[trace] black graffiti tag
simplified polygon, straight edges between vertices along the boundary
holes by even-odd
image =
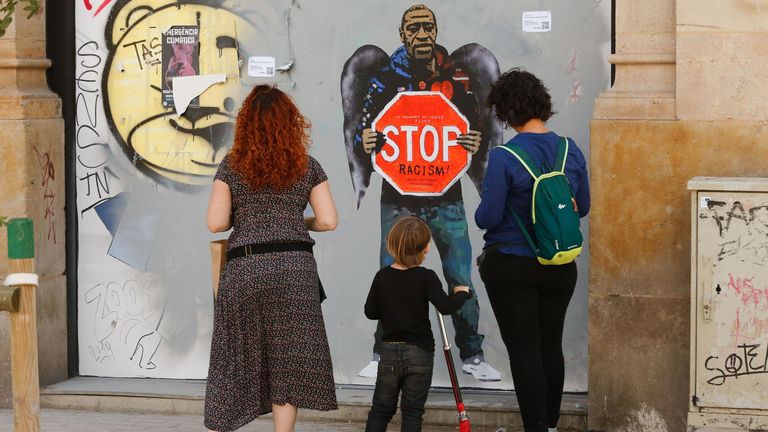
[[[736,351],[728,355],[722,360],[717,356],[711,356],[706,359],[704,363],[704,368],[708,371],[716,373],[708,379],[707,383],[714,386],[720,386],[726,383],[730,379],[737,379],[744,376],[763,374],[768,374],[768,343],[763,350],[760,344],[743,344],[738,346]]]
[[[77,55],[81,70],[76,79],[77,86],[75,120],[76,125],[75,142],[78,149],[77,163],[84,170],[79,170],[78,181],[85,183],[85,196],[93,199],[95,202],[85,205],[82,214],[110,195],[109,176],[116,177],[113,171],[107,166],[108,158],[108,145],[98,132],[99,114],[98,110],[100,94],[99,86],[100,78],[99,67],[103,62],[99,52],[99,44],[93,40],[84,43],[78,48]]]
[[[724,237],[731,227],[733,220],[741,220],[745,225],[758,234],[768,234],[768,205],[755,206],[746,211],[741,201],[734,201],[730,208],[723,213],[728,203],[721,201],[708,200],[707,207],[711,214],[701,213],[698,218],[703,219],[711,218],[715,221],[718,227],[720,237]]]

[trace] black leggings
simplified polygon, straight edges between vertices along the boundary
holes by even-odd
[[[577,274],[576,264],[543,266],[534,258],[503,254],[495,251],[487,253],[479,270],[483,281],[508,353],[513,380],[524,426],[525,432],[546,432],[548,427],[555,428],[559,419],[564,379],[564,361],[562,349],[562,339],[565,315],[576,284]]]

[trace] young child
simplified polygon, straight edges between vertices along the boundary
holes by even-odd
[[[419,218],[410,216],[399,219],[392,227],[387,238],[387,248],[395,260],[395,264],[382,268],[375,276],[365,306],[365,315],[371,320],[380,320],[383,344],[373,399],[366,426],[365,432],[385,432],[389,422],[396,411],[398,399],[401,393],[402,432],[421,432],[422,419],[432,377],[435,345],[429,318],[429,303],[435,305],[441,314],[447,315],[457,311],[471,295],[467,286],[456,286],[452,297],[446,294],[435,271],[420,266],[428,252],[431,234],[427,224]]]

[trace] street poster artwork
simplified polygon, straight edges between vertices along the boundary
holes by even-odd
[[[312,124],[309,151],[326,171],[341,221],[334,233],[313,233],[315,256],[328,298],[322,305],[336,383],[373,386],[382,338],[375,322],[367,319],[362,310],[374,274],[393,262],[384,242],[392,225],[400,216],[417,215],[429,225],[434,243],[424,265],[436,271],[446,291],[467,284],[475,295],[447,323],[461,386],[512,390],[508,356],[475,262],[484,241],[473,220],[490,150],[512,136],[492,116],[486,103],[490,87],[503,70],[519,66],[545,77],[558,111],[552,129],[573,137],[582,149],[589,149],[587,128],[593,99],[608,86],[610,71],[603,60],[610,47],[610,4],[584,0],[552,4],[551,11],[559,23],[542,39],[518,29],[523,6],[499,0],[476,0],[423,6],[407,0],[393,0],[384,8],[376,1],[109,0],[94,8],[79,0],[75,2],[75,111],[72,140],[74,199],[66,205],[76,209],[77,240],[77,341],[79,374],[87,376],[206,379],[214,318],[210,241],[226,239],[229,233],[210,234],[205,223],[211,185],[219,165],[233,145],[236,118],[245,97],[255,84],[273,84],[288,94]],[[569,312],[564,341],[567,391],[587,392],[587,291],[584,267]],[[177,114],[173,96],[174,77],[184,95],[195,100],[185,111]],[[433,386],[450,386],[444,363],[436,361]],[[203,87],[213,76],[226,79]]]
[[[163,33],[162,46],[162,69],[163,74],[162,85],[163,107],[174,107],[173,94],[173,78],[198,75],[199,67],[199,26],[172,26],[167,32]],[[194,108],[198,106],[198,98],[194,98],[189,106]]]
[[[390,55],[374,45],[363,45],[347,60],[341,76],[346,148],[352,182],[359,207],[374,171],[382,176],[379,258],[379,268],[393,264],[394,258],[387,252],[386,237],[395,221],[402,216],[418,216],[428,224],[440,256],[447,292],[458,286],[469,286],[473,295],[452,318],[463,371],[479,382],[500,382],[503,376],[498,367],[486,361],[483,343],[485,338],[478,328],[482,313],[472,278],[472,250],[460,179],[467,172],[479,191],[486,167],[488,151],[501,143],[501,125],[491,117],[485,102],[491,85],[501,73],[494,54],[479,44],[471,43],[460,47],[452,53],[437,43],[437,13],[423,5],[417,4],[404,9],[401,22],[391,24],[392,36],[403,43]],[[382,332],[375,331],[371,362],[360,367],[359,377],[375,378]]]
[[[236,109],[253,84],[242,61],[252,52],[269,53],[284,62],[289,58],[285,36],[271,35],[262,20],[281,24],[281,13],[266,2],[241,6],[228,1],[113,0],[98,14],[78,3],[76,15],[76,91],[75,143],[78,244],[78,334],[79,370],[82,375],[205,379],[207,372],[213,309],[210,281],[209,241],[213,239],[203,223],[206,199],[213,176],[232,143]],[[211,86],[195,97],[196,102],[177,117],[173,104],[172,87],[175,76],[195,80],[196,76],[226,75],[226,82]]]

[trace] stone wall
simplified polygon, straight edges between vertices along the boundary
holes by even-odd
[[[25,11],[16,12],[13,23],[4,37],[0,39],[0,134],[0,164],[3,168],[3,185],[0,189],[0,216],[32,218],[35,230],[36,270],[40,277],[40,286],[37,292],[37,315],[40,379],[41,386],[67,378],[66,291],[64,193],[64,125],[61,116],[61,101],[47,88],[45,71],[51,64],[46,58],[44,11],[27,20]],[[0,407],[11,407],[11,378],[9,321],[6,313],[0,313]],[[4,227],[0,233],[0,275],[7,274],[8,265],[6,232]]]
[[[761,1],[715,2],[656,0],[648,1],[616,0],[616,54],[609,59],[616,65],[616,85],[596,101],[591,132],[591,176],[593,196],[591,224],[589,425],[594,431],[684,431],[689,401],[690,289],[690,197],[685,184],[693,176],[768,176],[768,121],[768,87],[761,81],[768,63],[768,3],[761,10]]]

